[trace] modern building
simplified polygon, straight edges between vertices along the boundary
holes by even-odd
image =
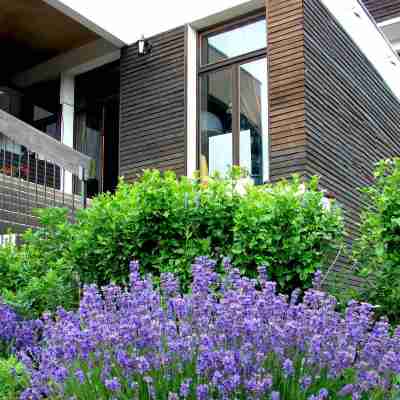
[[[279,180],[297,172],[306,178],[315,174],[321,176],[321,186],[336,197],[345,211],[348,230],[352,236],[357,230],[361,201],[359,187],[371,183],[373,166],[379,159],[400,155],[400,61],[396,52],[400,49],[400,0],[309,0],[217,0],[189,1],[174,0],[156,7],[150,2],[109,1],[102,15],[93,0],[0,0],[0,47],[2,51],[0,66],[0,233],[19,232],[38,223],[31,210],[38,207],[66,205],[73,211],[85,205],[85,199],[103,191],[114,191],[119,175],[132,182],[143,169],[173,170],[179,175],[192,175],[196,169],[205,174],[224,170],[232,164],[246,166],[256,184]]]

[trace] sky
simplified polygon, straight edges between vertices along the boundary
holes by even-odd
[[[220,12],[226,9],[251,3],[247,0],[121,0],[56,0],[62,2],[127,44],[135,43],[142,35],[149,37],[184,24],[192,22]],[[374,65],[400,100],[400,62],[395,56],[375,26],[361,8],[358,0],[321,0],[333,14]],[[50,3],[55,0],[44,0]]]

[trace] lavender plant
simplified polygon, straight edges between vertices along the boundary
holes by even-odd
[[[335,311],[336,303],[335,298],[319,290],[321,278],[317,273],[313,289],[306,292],[300,301],[300,292],[296,291],[289,297],[276,293],[276,284],[268,279],[265,267],[260,267],[258,280],[241,277],[238,270],[225,263],[226,274],[222,277],[214,271],[215,263],[206,258],[199,258],[193,266],[193,282],[189,294],[180,295],[178,283],[172,274],[163,274],[160,289],[154,287],[150,278],[141,279],[137,262],[130,264],[130,286],[127,290],[111,285],[100,290],[95,286],[86,286],[78,312],[67,312],[60,309],[55,317],[46,316],[44,322],[42,349],[34,354],[23,353],[22,358],[31,375],[30,387],[21,396],[21,400],[52,399],[153,399],[162,400],[185,399],[251,399],[294,400],[352,399],[373,400],[395,399],[400,394],[395,379],[400,373],[400,328],[391,334],[388,323],[383,319],[375,323],[371,305],[351,302],[344,316]]]
[[[42,322],[40,319],[36,320],[24,320],[8,305],[4,303],[0,300],[0,356],[7,356],[12,353],[20,351],[31,351],[37,347],[39,343],[40,334],[42,327]]]

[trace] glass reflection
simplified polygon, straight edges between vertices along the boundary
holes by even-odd
[[[205,53],[202,64],[210,64],[252,52],[266,47],[267,43],[266,19],[264,19],[221,33],[216,34],[205,38]]]
[[[267,119],[268,108],[267,99],[267,75],[266,58],[241,65],[240,70],[240,165],[247,169],[255,184],[261,184],[268,180],[268,162]]]
[[[217,171],[224,176],[232,165],[232,75],[231,70],[221,70],[205,75],[201,79],[201,103],[200,126],[201,138],[200,171],[202,176],[211,175]]]

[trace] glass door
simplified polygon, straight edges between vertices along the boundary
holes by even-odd
[[[91,178],[88,182],[88,196],[91,197],[103,192],[114,192],[118,183],[119,127],[119,103],[117,98],[112,98],[97,103],[86,109],[76,112],[75,117],[75,148],[79,151],[89,156],[93,160],[90,173]]]

